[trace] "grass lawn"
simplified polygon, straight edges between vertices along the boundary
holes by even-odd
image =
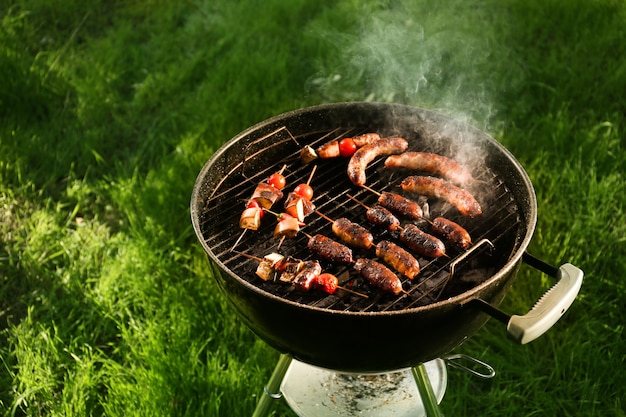
[[[1,416],[250,416],[279,355],[254,336],[232,312],[211,276],[205,256],[193,233],[188,208],[193,182],[204,163],[226,140],[255,123],[288,110],[328,102],[367,100],[405,103],[440,111],[486,130],[515,154],[531,177],[538,197],[539,221],[529,252],[555,265],[570,261],[585,271],[585,282],[576,303],[548,334],[524,347],[507,340],[503,326],[492,320],[456,351],[490,362],[499,374],[487,382],[451,369],[442,408],[447,416],[624,416],[626,291],[626,2],[615,0],[482,0],[398,1],[331,0],[206,1],[6,0],[0,7],[0,410]],[[522,315],[551,284],[551,279],[524,265],[502,308]],[[275,416],[295,416],[283,403],[277,404]]]

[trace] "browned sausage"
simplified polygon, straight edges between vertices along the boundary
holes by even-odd
[[[427,176],[410,176],[403,180],[400,186],[404,191],[427,196],[444,199],[457,208],[462,215],[473,217],[479,216],[482,212],[480,205],[471,194],[467,191],[454,185],[447,181],[439,178]]]
[[[322,269],[320,263],[315,260],[308,260],[310,261],[305,261],[302,267],[293,280],[293,284],[297,289],[305,291],[309,291],[313,286],[318,276],[322,273]]]
[[[403,290],[401,282],[397,276],[390,270],[382,264],[366,258],[359,258],[356,262],[354,267],[356,271],[372,285],[386,292],[389,292],[395,295],[400,294]]]
[[[460,225],[452,221],[442,217],[437,217],[432,222],[432,231],[464,249],[471,247],[471,238],[468,232]]]
[[[405,138],[395,137],[391,137],[380,139],[371,144],[366,145],[358,149],[350,159],[347,170],[349,179],[356,185],[360,186],[366,184],[366,175],[365,171],[368,164],[378,156],[396,154],[404,152],[408,147],[408,143]]]
[[[420,271],[420,266],[417,260],[408,252],[401,247],[390,241],[382,240],[376,246],[376,255],[398,272],[410,279],[413,279]]]
[[[456,184],[462,185],[470,183],[472,179],[471,173],[464,167],[452,159],[438,154],[422,152],[405,152],[398,155],[392,155],[387,158],[384,163],[386,168],[393,169],[403,168],[413,170],[424,171],[435,175],[439,175]]]
[[[369,207],[366,212],[366,216],[368,220],[373,224],[384,228],[391,231],[397,230],[400,226],[400,221],[387,209],[380,205],[376,204],[376,205]]]
[[[373,236],[367,229],[345,218],[339,218],[332,223],[332,230],[336,236],[349,245],[357,248],[370,249],[373,245]]]
[[[434,258],[446,255],[445,246],[441,240],[429,234],[424,232],[416,226],[412,224],[409,224],[404,227],[399,236],[400,240],[411,250],[416,253],[425,256]]]
[[[377,133],[366,133],[364,134],[352,137],[352,139],[357,147],[358,148],[371,144],[379,140],[381,136]]]
[[[353,261],[351,249],[344,245],[337,242],[332,239],[320,234],[318,234],[309,238],[308,245],[309,250],[324,259],[335,263],[346,264],[351,264]]]
[[[402,216],[416,220],[423,217],[423,212],[419,204],[394,193],[384,192],[379,197],[378,204]]]

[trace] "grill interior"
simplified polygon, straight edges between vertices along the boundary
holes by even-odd
[[[285,283],[261,281],[254,273],[258,263],[231,251],[243,231],[238,225],[240,215],[257,184],[286,165],[284,172],[287,182],[285,196],[298,184],[307,181],[315,164],[317,168],[310,184],[315,192],[313,201],[319,211],[333,219],[345,217],[369,229],[377,242],[386,238],[401,245],[395,233],[379,229],[369,224],[365,216],[366,209],[349,198],[347,193],[369,206],[375,204],[378,196],[368,190],[354,186],[346,176],[347,159],[316,160],[304,166],[299,159],[301,147],[309,144],[314,148],[329,141],[373,131],[385,136],[399,134],[360,127],[310,131],[294,136],[287,127],[281,127],[242,147],[238,153],[237,160],[232,160],[207,198],[199,215],[201,233],[211,252],[236,276],[271,294],[305,305],[340,311],[392,311],[419,307],[463,293],[487,279],[506,264],[518,243],[521,220],[518,205],[501,176],[485,165],[471,169],[475,180],[470,190],[482,206],[483,214],[474,220],[458,214],[449,204],[436,200],[408,196],[421,203],[427,202],[431,218],[442,216],[457,222],[468,230],[475,245],[464,252],[446,243],[448,258],[433,259],[417,256],[422,271],[413,281],[401,276],[406,295],[392,296],[370,286],[352,268],[321,262],[324,271],[337,275],[341,285],[369,296],[365,298],[340,290],[331,295],[316,291],[304,293]],[[247,230],[234,249],[259,257],[275,252],[305,260],[314,258],[307,248],[308,239],[303,232],[293,239],[285,239],[278,250],[279,241],[271,237],[277,220],[267,213],[258,232]],[[372,162],[367,169],[368,185],[375,190],[402,193],[398,185],[406,176],[420,173],[385,170],[382,157]],[[441,142],[427,140],[418,132],[400,132],[409,142],[409,150],[431,152],[449,156],[449,150]],[[328,221],[313,213],[307,217],[302,231],[312,235],[319,233],[335,238]],[[376,259],[374,250],[353,250],[354,259],[361,257]],[[282,212],[284,199],[273,205],[272,211]],[[428,223],[423,221],[417,225],[428,231]]]

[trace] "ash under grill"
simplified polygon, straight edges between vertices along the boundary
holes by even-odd
[[[286,194],[298,184],[307,181],[315,163],[317,168],[310,184],[315,192],[313,201],[319,211],[333,219],[345,217],[369,229],[377,242],[384,239],[400,243],[395,232],[381,230],[369,224],[365,216],[366,209],[349,198],[348,194],[369,206],[374,205],[378,197],[370,191],[354,186],[346,175],[347,158],[317,160],[304,166],[299,159],[301,147],[308,144],[314,148],[328,141],[371,131],[366,128],[339,128],[327,131],[315,131],[294,137],[287,128],[280,128],[241,148],[240,159],[232,162],[205,203],[204,210],[200,215],[202,234],[211,251],[231,272],[268,293],[305,305],[338,311],[391,311],[408,309],[427,305],[467,291],[485,280],[507,263],[517,244],[518,229],[521,223],[518,206],[502,178],[487,166],[472,170],[475,180],[470,190],[477,198],[483,209],[483,215],[474,220],[461,216],[450,205],[434,199],[427,200],[431,218],[442,216],[458,223],[467,229],[475,246],[463,251],[446,244],[449,257],[434,259],[416,256],[421,266],[421,273],[412,280],[401,277],[406,294],[392,296],[370,286],[350,267],[341,267],[321,261],[323,269],[336,275],[343,286],[367,295],[366,299],[341,290],[331,296],[318,291],[306,293],[296,291],[290,284],[263,281],[254,274],[258,261],[244,258],[231,250],[242,234],[238,224],[240,215],[257,184],[285,166],[284,174],[287,181]],[[277,251],[278,240],[272,237],[276,220],[266,214],[259,231],[248,230],[237,244],[236,250],[260,257],[274,251],[304,260],[314,258],[307,248],[308,238],[301,232],[295,239],[286,239]],[[384,158],[378,158],[367,168],[368,186],[379,192],[387,191],[402,194],[399,184],[405,177],[418,173],[385,170],[383,163]],[[409,141],[409,150],[447,154],[447,150],[417,134],[407,135],[399,134]],[[318,233],[334,238],[330,223],[313,212],[307,219],[302,231],[311,235]],[[353,250],[354,258],[365,257],[376,260],[375,250]],[[282,212],[284,199],[274,204],[273,211]],[[429,224],[424,221],[416,224],[428,232]],[[384,136],[399,132],[377,132]],[[422,203],[415,196],[408,196]]]

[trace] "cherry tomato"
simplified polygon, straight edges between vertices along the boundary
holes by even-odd
[[[260,218],[263,218],[265,212],[264,211],[259,203],[256,199],[252,199],[247,205],[246,208],[256,208],[260,209],[260,215],[259,213]]]
[[[295,193],[301,197],[307,199],[307,200],[311,200],[313,196],[313,189],[308,184],[304,183],[297,185],[294,191]]]
[[[285,187],[286,183],[286,179],[283,175],[278,173],[273,173],[268,179],[268,184],[272,185],[274,187],[279,190],[281,190]]]
[[[356,152],[357,148],[357,147],[353,139],[349,138],[342,138],[339,143],[339,147],[340,155],[343,157],[350,157]]]

